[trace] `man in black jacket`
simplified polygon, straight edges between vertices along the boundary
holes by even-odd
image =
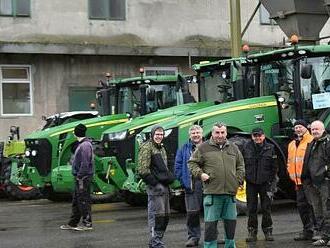
[[[329,191],[330,169],[330,136],[326,133],[324,125],[321,121],[318,120],[311,123],[311,133],[314,138],[312,142],[308,144],[305,155],[304,160],[302,178],[307,197],[312,204],[316,221],[315,226],[316,235],[314,235],[313,240],[316,241],[312,244],[315,246],[330,246],[330,232]]]
[[[252,140],[246,143],[242,153],[244,158],[245,166],[246,187],[248,212],[248,236],[246,239],[247,242],[253,242],[257,240],[258,220],[257,216],[258,200],[258,194],[260,198],[262,213],[262,229],[265,235],[266,241],[273,241],[272,230],[271,205],[272,201],[274,185],[276,185],[276,179],[277,167],[275,162],[276,156],[274,146],[266,141],[264,131],[260,128],[256,128],[252,130]]]

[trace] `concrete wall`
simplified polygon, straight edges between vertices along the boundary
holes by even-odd
[[[22,137],[44,124],[41,119],[42,115],[49,115],[60,112],[64,112],[69,110],[69,87],[75,86],[84,87],[97,87],[98,79],[104,79],[105,72],[113,72],[115,77],[127,77],[138,76],[140,66],[174,66],[178,67],[180,72],[185,73],[190,73],[188,57],[177,57],[174,62],[172,57],[149,57],[141,56],[137,57],[117,56],[95,56],[73,55],[38,55],[0,54],[0,60],[2,64],[20,64],[31,65],[32,74],[33,96],[33,116],[17,117],[0,117],[0,141],[6,139],[9,133],[10,126],[15,125],[21,126],[20,127]],[[192,63],[197,63],[200,59],[192,57]]]
[[[73,1],[61,0],[33,0],[31,4],[31,18],[20,18],[0,17],[1,28],[0,35],[2,41],[63,43],[67,42],[87,44],[108,44],[124,46],[178,47],[197,46],[219,46],[222,41],[229,41],[230,33],[229,0],[221,0],[126,0],[126,21],[114,21],[92,20],[88,19],[88,0],[77,0]],[[284,35],[277,26],[259,25],[259,13],[254,19],[245,37],[248,42],[269,45],[279,43]],[[257,4],[258,0],[241,0],[242,29],[244,27]],[[223,46],[229,46],[226,42]]]

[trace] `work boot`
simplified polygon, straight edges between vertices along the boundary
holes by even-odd
[[[314,247],[315,246],[327,246],[327,243],[330,242],[326,239],[322,239],[322,238],[312,243]]]
[[[246,242],[256,242],[257,240],[257,229],[253,228],[248,228],[248,237],[246,238]]]
[[[189,239],[185,244],[186,247],[197,247],[199,242],[198,239]]]
[[[274,241],[274,238],[272,234],[272,228],[267,228],[264,232],[266,242],[267,241]]]
[[[316,230],[313,235],[312,240],[312,241],[316,241],[322,239],[322,232],[317,230]]]
[[[295,241],[301,241],[312,240],[313,234],[313,232],[308,232],[302,231],[304,232],[297,233],[295,237],[294,238]]]

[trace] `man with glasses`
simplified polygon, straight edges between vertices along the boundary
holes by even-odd
[[[148,203],[148,224],[150,233],[149,248],[162,248],[166,246],[163,241],[163,237],[167,227],[169,220],[170,207],[169,202],[169,185],[176,179],[168,167],[166,151],[162,143],[164,136],[164,130],[161,126],[157,125],[152,128],[151,132],[150,139],[141,146],[138,157],[138,166],[137,171],[147,185]]]
[[[217,123],[213,125],[211,139],[198,146],[192,155],[188,163],[193,176],[199,178],[203,183],[203,189],[204,197],[203,201],[204,209],[205,233],[204,238],[204,247],[217,248],[217,224],[219,220],[224,220],[225,238],[225,248],[232,248],[236,247],[234,239],[236,226],[236,220],[237,216],[235,196],[239,186],[243,184],[244,172],[244,161],[241,153],[236,145],[227,140],[227,128],[225,124],[221,123]]]
[[[244,158],[247,200],[248,212],[248,236],[246,239],[247,242],[254,242],[257,240],[258,222],[257,210],[258,208],[258,194],[260,198],[262,214],[262,229],[264,233],[266,241],[273,241],[274,239],[272,235],[272,229],[271,206],[273,194],[276,183],[277,166],[275,160],[277,158],[275,153],[274,146],[266,141],[263,129],[259,128],[253,128],[251,136],[252,140],[246,143],[242,152]]]

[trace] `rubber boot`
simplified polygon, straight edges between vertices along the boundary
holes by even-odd
[[[246,242],[256,242],[257,240],[257,229],[253,228],[248,228],[248,237],[246,238]]]
[[[272,228],[268,228],[264,230],[265,240],[268,241],[274,241],[274,238],[272,234]]]

